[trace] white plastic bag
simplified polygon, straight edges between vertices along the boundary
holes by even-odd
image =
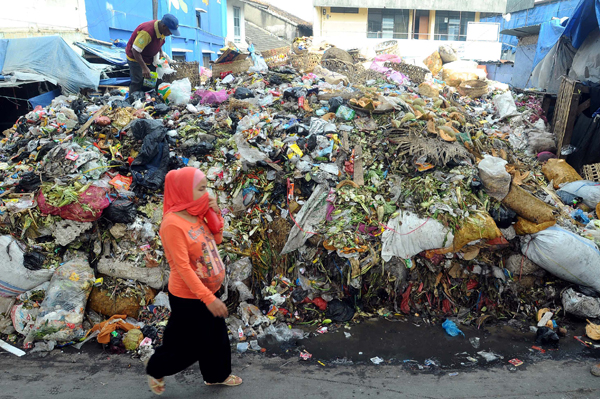
[[[582,318],[600,318],[600,299],[584,295],[570,288],[562,293],[562,303],[566,312]]]
[[[168,61],[164,58],[162,58],[157,61],[157,66],[156,70],[158,78],[158,79],[162,79],[164,75],[171,74],[176,72],[176,70],[170,67]]]
[[[7,297],[14,297],[51,279],[54,270],[49,270],[43,269],[35,271],[29,270],[24,267],[24,252],[20,247],[16,239],[8,235],[0,236],[0,296]]]
[[[40,311],[32,331],[36,340],[45,340],[68,341],[84,337],[85,332],[82,326],[87,301],[95,280],[93,271],[86,260],[77,259],[66,263],[58,268],[55,272],[46,293],[46,296],[40,307]]]
[[[188,104],[192,95],[192,90],[191,83],[188,78],[183,78],[185,79],[177,80],[171,83],[171,93],[169,97],[169,101],[177,105],[184,105]]]
[[[504,167],[508,162],[501,158],[486,155],[483,160],[479,162],[478,166],[480,178],[488,195],[500,201],[504,200],[510,189],[511,177]]]
[[[547,229],[532,235],[523,237],[521,243],[521,252],[528,258],[538,265],[554,275],[566,281],[589,287],[600,293],[600,252],[595,244],[591,241],[568,231],[557,226],[553,226]]]
[[[254,66],[253,66],[249,68],[249,72],[253,73],[254,72],[263,73],[267,73],[268,71],[268,67],[263,57],[257,55],[257,56],[252,58],[254,58]]]
[[[506,91],[505,93],[499,94],[493,97],[493,102],[495,106],[498,111],[500,118],[510,117],[511,116],[515,116],[519,114],[517,110],[515,102],[512,96],[511,91]]]
[[[593,209],[595,209],[596,205],[600,202],[600,183],[584,180],[580,180],[574,182],[568,183],[561,187],[558,191],[559,196],[563,192],[568,193],[576,197],[582,197],[584,204]]]
[[[385,262],[389,262],[393,256],[397,256],[403,259],[409,259],[423,251],[433,249],[443,248],[452,246],[454,239],[452,232],[435,219],[429,218],[427,219],[421,218],[414,213],[402,211],[398,217],[391,219],[388,223],[387,229],[382,233],[382,258]]]

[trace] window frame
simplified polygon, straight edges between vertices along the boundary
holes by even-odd
[[[388,39],[409,39],[409,34],[410,16],[412,11],[408,9],[386,9],[370,8],[368,10],[367,25],[367,38]],[[389,29],[384,31],[384,20],[391,18],[393,19],[391,32]],[[401,30],[397,30],[400,26]],[[389,20],[387,22],[389,25]]]

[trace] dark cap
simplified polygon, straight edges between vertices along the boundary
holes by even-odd
[[[176,36],[180,36],[180,33],[178,29],[179,24],[178,20],[174,15],[170,14],[165,14],[162,19],[161,21],[170,31],[172,35]]]

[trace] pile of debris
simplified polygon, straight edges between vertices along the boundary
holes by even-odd
[[[334,71],[321,67],[303,75],[287,66],[247,73],[218,75],[194,91],[188,79],[160,85],[157,92],[121,94],[120,90],[100,97],[63,96],[22,116],[0,142],[1,215],[0,260],[0,331],[5,339],[18,346],[80,344],[93,337],[116,352],[138,348],[143,357],[159,342],[170,311],[164,292],[169,276],[158,232],[162,216],[162,188],[167,171],[189,165],[205,171],[226,222],[221,255],[229,267],[222,295],[233,315],[228,320],[233,339],[251,342],[249,349],[261,349],[254,340],[269,334],[283,340],[303,335],[280,324],[346,323],[354,318],[377,315],[388,318],[425,317],[435,325],[450,317],[463,324],[481,325],[502,320],[534,321],[540,309],[564,309],[582,317],[598,317],[600,222],[597,218],[600,184],[584,181],[566,162],[556,159],[556,144],[535,95],[515,95],[497,82],[485,82],[485,91],[475,93],[450,82],[402,74],[401,58],[391,55],[376,58],[368,78],[351,79],[341,67]],[[323,60],[330,66],[348,64],[340,50]],[[449,81],[461,74],[447,71]]]

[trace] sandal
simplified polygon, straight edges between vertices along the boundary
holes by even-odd
[[[241,378],[232,374],[225,381],[218,383],[207,383],[205,380],[204,384],[210,386],[215,385],[236,386],[241,385],[243,381],[242,380]]]
[[[151,390],[154,394],[158,395],[162,395],[165,391],[165,384],[164,379],[160,380],[154,378],[148,375],[148,383]]]

